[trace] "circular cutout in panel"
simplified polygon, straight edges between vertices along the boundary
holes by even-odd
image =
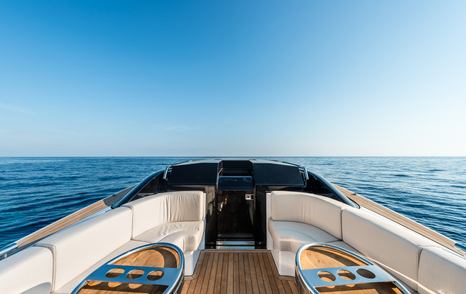
[[[108,282],[108,284],[107,284],[109,288],[114,288],[119,286],[123,283],[119,282]]]
[[[161,278],[162,278],[163,274],[163,272],[159,270],[160,271],[152,271],[147,275],[147,279],[152,281],[157,280]]]
[[[89,286],[93,287],[98,285],[102,283],[102,281],[88,281],[87,284],[87,286]]]
[[[361,268],[357,270],[357,273],[363,277],[369,279],[371,279],[375,278],[375,274],[372,272],[366,269],[362,268]]]
[[[326,282],[332,282],[336,280],[336,277],[331,273],[327,271],[321,271],[317,273],[320,279]]]
[[[130,279],[135,279],[140,277],[144,275],[144,271],[142,270],[135,269],[130,271],[129,271],[127,275],[127,278]]]
[[[106,277],[111,278],[115,278],[119,276],[124,273],[124,270],[121,268],[113,268],[109,270],[105,275]]]
[[[343,279],[348,280],[355,280],[356,276],[351,272],[347,270],[338,270],[337,274],[339,274],[337,275]]]
[[[129,288],[134,290],[135,289],[139,288],[140,287],[144,285],[140,284],[133,284],[132,283],[128,284],[128,286]]]

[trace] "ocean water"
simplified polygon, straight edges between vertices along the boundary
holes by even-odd
[[[142,157],[106,157],[86,158],[82,157],[60,158],[0,158],[0,248],[50,223],[100,199],[140,181],[152,172],[163,169],[168,165],[194,158]],[[330,180],[375,201],[439,232],[464,245],[466,244],[466,158],[422,157],[409,158],[403,157],[289,157],[285,158],[272,158],[300,164]]]

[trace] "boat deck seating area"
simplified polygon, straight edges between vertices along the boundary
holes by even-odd
[[[162,193],[140,199],[123,206],[95,216],[52,235],[0,262],[0,293],[70,293],[79,283],[85,277],[107,261],[118,255],[136,247],[153,242],[168,242],[176,244],[184,251],[185,259],[185,275],[191,275],[200,252],[203,248],[203,242],[205,207],[205,193],[197,191],[182,191],[176,192]]]
[[[306,193],[282,191],[275,191],[267,195],[268,235],[268,249],[272,251],[273,257],[281,275],[294,276],[294,260],[296,252],[300,245],[307,243],[322,242],[334,244],[359,253],[375,261],[403,282],[412,289],[421,293],[427,293],[431,291],[443,293],[460,293],[466,289],[466,259],[426,238],[384,217],[363,208],[355,208],[337,201],[320,196]]]
[[[256,273],[257,282],[270,281],[278,289],[282,287],[293,287],[289,277],[294,276],[294,260],[297,249],[304,243],[321,242],[335,244],[362,254],[378,263],[413,289],[421,293],[437,292],[444,293],[460,293],[466,289],[466,261],[463,257],[412,231],[364,208],[355,208],[328,198],[307,193],[278,191],[267,194],[267,244],[269,252],[261,250],[253,253],[272,254],[273,262],[268,256],[216,254],[210,250],[203,253],[204,259],[198,265],[198,274],[187,280],[183,290],[190,294],[191,289],[203,289],[204,284],[198,287],[196,283],[212,283],[206,275],[211,276],[215,267],[215,279],[227,279],[232,265],[234,278],[236,268]],[[197,191],[180,191],[156,194],[134,201],[123,206],[94,216],[50,236],[0,262],[0,293],[69,293],[86,276],[102,264],[119,254],[141,245],[159,241],[174,243],[183,250],[185,257],[185,276],[192,276],[199,256],[204,247],[205,209],[205,193]],[[273,264],[278,272],[271,274],[268,265]],[[259,267],[250,260],[258,259]]]

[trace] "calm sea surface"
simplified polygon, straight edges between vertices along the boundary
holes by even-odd
[[[72,158],[0,158],[0,248],[32,232],[93,202],[138,182],[154,171],[163,169],[168,165],[192,158],[142,157],[116,157],[90,158],[74,157]],[[332,181],[371,199],[419,222],[461,243],[466,245],[466,158],[451,158],[331,157],[293,157],[291,158],[272,158],[300,164]]]

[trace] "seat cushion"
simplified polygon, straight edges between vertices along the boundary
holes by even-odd
[[[148,230],[134,237],[135,240],[153,243],[159,241],[172,243],[180,247],[184,252],[197,250],[202,240],[204,229],[204,221],[192,221],[190,222],[174,222],[162,224]]]
[[[173,244],[177,246],[184,252],[188,251],[189,250],[185,250],[186,245],[188,245],[186,241],[185,243],[185,239],[187,239],[187,237],[183,231],[179,231],[168,235],[160,240],[160,242],[165,242]]]
[[[347,208],[342,213],[343,241],[355,248],[367,256],[375,260],[404,282],[413,289],[417,289],[417,285],[419,260],[419,256],[421,252],[421,246],[434,246],[436,243],[386,218],[365,209]]]
[[[50,293],[52,287],[53,271],[53,257],[50,249],[38,247],[29,247],[5,259],[0,261],[0,293],[28,293],[33,294]]]
[[[85,278],[99,267],[107,262],[113,258],[128,251],[137,247],[142,246],[149,243],[145,242],[131,240],[115,250],[88,268],[83,272],[64,285],[60,288],[53,292],[59,294],[65,294],[71,293],[78,284]]]
[[[52,250],[54,258],[54,282],[53,289],[57,289],[61,288],[70,281],[81,274],[100,260],[126,243],[131,239],[132,217],[131,209],[120,207],[96,216],[58,232],[38,242],[38,246],[46,247]]]
[[[348,207],[348,205],[330,198],[316,195],[315,194],[312,200],[311,215],[311,224],[328,232],[340,240],[342,238],[341,221],[341,213],[344,208]]]
[[[153,228],[166,223],[175,222],[203,221],[205,217],[205,193],[200,191],[178,191],[172,192],[161,193],[150,196],[125,204],[124,206],[131,208],[133,212],[133,238]]]
[[[420,285],[418,289],[420,293],[430,293],[426,290],[428,289],[437,293],[451,294],[456,293],[465,293],[466,289],[466,259],[446,249],[437,247],[427,247],[422,249],[419,267],[419,279]]]
[[[269,220],[269,230],[273,240],[275,250],[295,252],[299,249],[300,246],[306,243],[327,242],[337,241],[338,239],[326,232],[314,226],[305,223],[286,221],[279,221]]]

